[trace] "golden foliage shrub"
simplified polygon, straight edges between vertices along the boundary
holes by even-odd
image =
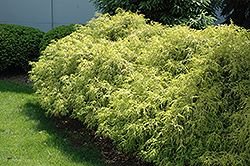
[[[33,68],[30,74],[42,106],[51,116],[57,113],[70,116],[78,119],[92,127],[97,128],[97,132],[109,137],[119,144],[119,148],[133,155],[138,155],[144,160],[162,165],[250,165],[250,140],[249,136],[250,114],[250,36],[248,31],[234,25],[211,26],[204,30],[193,30],[186,26],[176,26],[171,28],[154,22],[147,24],[147,20],[143,16],[120,10],[116,15],[112,16],[105,14],[89,22],[86,26],[78,27],[77,31],[57,42],[50,44],[42,54],[38,63],[32,63]]]

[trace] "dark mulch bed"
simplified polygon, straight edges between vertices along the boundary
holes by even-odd
[[[113,144],[111,140],[108,138],[104,138],[101,136],[97,136],[95,135],[95,131],[89,129],[79,121],[74,119],[71,119],[67,117],[63,117],[59,118],[57,117],[55,121],[57,128],[58,131],[62,131],[66,133],[65,137],[70,137],[70,138],[72,145],[80,148],[87,144],[89,144],[93,145],[99,149],[99,151],[102,155],[106,163],[113,164],[111,165],[118,166],[153,166],[154,164],[141,161],[139,157],[130,157],[117,149],[115,144]],[[9,81],[18,83],[26,85],[32,86],[32,82],[29,80],[29,76],[25,73],[15,72],[10,72],[6,73],[0,73],[0,80]],[[82,136],[86,136],[87,134],[91,138],[88,142],[84,142],[78,139],[73,139]]]
[[[11,71],[9,72],[4,72],[0,73],[0,80],[9,81],[18,83],[26,85],[28,85],[32,86],[32,82],[29,79],[29,77],[27,73],[21,72],[15,71],[17,72]]]
[[[62,118],[57,118],[56,121],[57,130],[65,132],[66,130],[65,138],[71,137],[70,138],[71,142],[72,145],[76,147],[81,147],[85,145],[86,144],[90,144],[99,149],[99,151],[102,155],[106,163],[108,163],[114,166],[153,166],[153,164],[152,163],[148,163],[141,161],[139,157],[129,157],[124,153],[118,150],[115,144],[113,144],[111,140],[109,138],[105,138],[102,136],[95,135],[95,130],[92,130],[88,128],[79,121],[75,119],[71,119],[67,117],[60,117]],[[78,139],[77,138],[81,137],[86,137],[86,135],[90,137],[91,139],[86,142],[82,141]],[[76,139],[71,139],[72,138],[76,138]]]

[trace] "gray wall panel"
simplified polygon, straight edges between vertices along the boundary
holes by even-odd
[[[61,25],[67,25],[73,23],[73,24],[80,23],[84,23],[84,24],[88,21],[94,16],[95,10],[91,3],[89,3],[89,0],[0,0],[0,23],[13,24],[28,26],[38,28],[45,32],[49,31],[52,27],[55,27]],[[53,1],[53,9],[51,5]],[[52,18],[53,15],[53,19]],[[53,24],[52,21],[53,20]]]
[[[54,23],[57,24],[61,24],[68,23],[66,24],[75,23],[85,23],[88,21],[93,17],[95,12],[94,7],[90,4],[88,0],[54,0]]]

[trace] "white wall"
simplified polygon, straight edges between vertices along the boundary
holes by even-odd
[[[85,23],[91,19],[95,15],[95,10],[91,3],[87,0],[0,0],[0,23],[13,24],[28,26],[34,27],[46,32],[55,27],[61,25],[68,25],[72,23],[74,24],[79,23]],[[53,3],[53,8],[51,7]]]

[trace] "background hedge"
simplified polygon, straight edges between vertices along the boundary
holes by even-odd
[[[39,45],[43,36],[44,32],[43,32],[38,29],[23,26],[6,24],[0,24],[0,71],[14,70],[18,71],[19,70],[27,71],[29,67],[28,66],[28,61],[29,61],[37,57],[39,52]]]
[[[76,28],[74,24],[69,24],[71,25],[65,25],[59,26],[55,28],[54,28],[49,31],[44,35],[39,47],[40,47],[40,52],[44,50],[45,50],[45,48],[49,45],[52,40],[58,41],[57,40],[62,38],[70,34],[75,31],[76,31]]]
[[[117,15],[111,16],[109,14],[101,15],[70,35],[51,44],[42,54],[38,63],[32,63],[34,67],[30,73],[41,105],[49,116],[58,115],[67,115],[78,119],[92,127],[97,128],[97,133],[110,138],[118,143],[120,149],[131,155],[139,155],[143,159],[161,165],[250,165],[250,72],[250,36],[249,32],[234,25],[224,26],[211,26],[204,30],[195,30],[185,26],[175,26],[171,28],[154,22],[148,25],[143,16],[120,10]]]
[[[138,1],[132,0],[90,0],[98,10],[99,10],[103,13],[108,13],[114,15],[117,8],[122,8],[127,11],[138,12],[145,15],[145,17],[151,20],[170,25],[170,26],[175,25],[179,25],[183,24],[191,26],[192,28],[201,29],[205,29],[208,25],[212,25],[216,19],[215,8],[215,3],[219,0],[159,0],[142,0]]]

